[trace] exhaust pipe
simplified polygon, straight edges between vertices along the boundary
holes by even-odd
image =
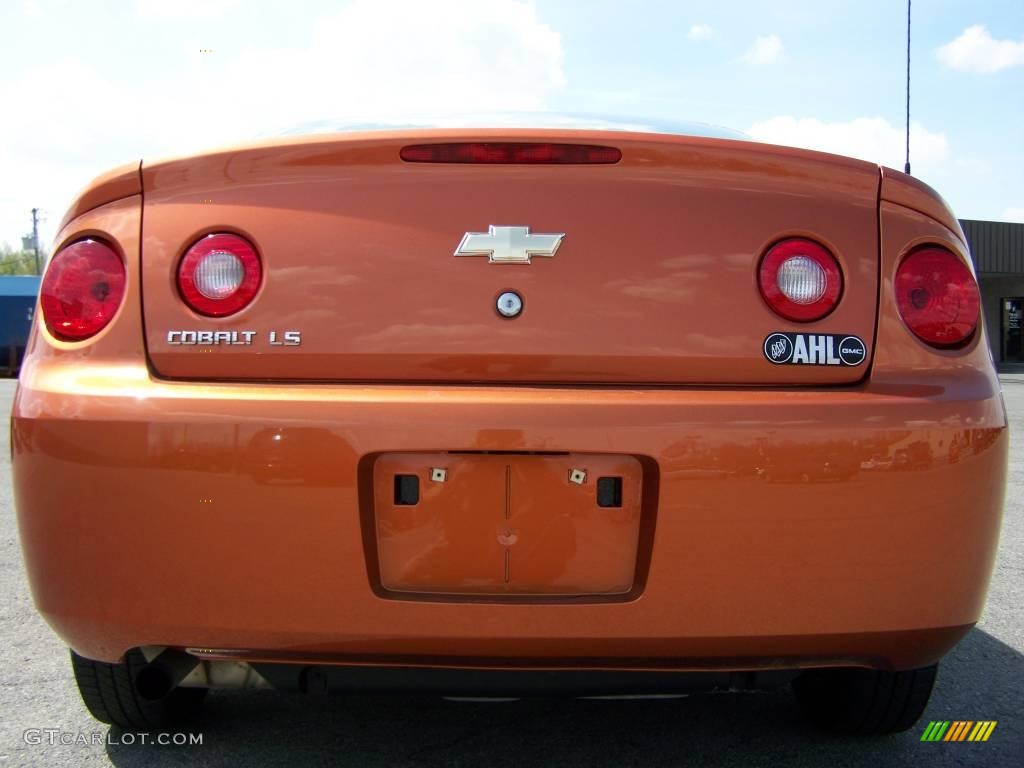
[[[137,672],[135,679],[136,690],[140,697],[149,701],[158,701],[166,697],[192,672],[199,663],[198,658],[179,650],[168,648]]]

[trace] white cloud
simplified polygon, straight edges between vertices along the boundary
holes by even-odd
[[[1002,219],[1008,221],[1024,223],[1024,207],[1008,207],[1002,214]]]
[[[33,121],[0,120],[0,162],[6,182],[0,192],[0,240],[10,241],[24,233],[27,214],[20,209],[42,206],[50,216],[43,235],[49,240],[71,197],[96,174],[121,163],[196,150],[278,133],[288,127],[310,122],[375,121],[478,111],[530,111],[544,109],[551,96],[566,85],[560,35],[538,18],[534,4],[512,0],[437,0],[427,3],[392,0],[356,0],[331,16],[312,20],[306,45],[264,51],[246,47],[227,55],[201,56],[198,42],[183,41],[180,60],[170,56],[165,67],[137,83],[128,71],[114,79],[100,75],[79,58],[59,58],[0,82],[0,104],[33,104]],[[132,110],[98,109],[97,104],[131,104]],[[39,94],[60,94],[60,98],[39,98]]]
[[[75,56],[47,58],[44,64],[7,83],[0,82],[0,104],[32,104],[34,120],[30,121],[3,121],[0,125],[0,147],[15,148],[18,144],[23,149],[30,147],[46,148],[48,156],[80,156],[93,139],[101,137],[110,131],[123,130],[124,118],[116,110],[97,108],[96,104],[117,104],[126,94],[111,83],[100,77]],[[48,94],[51,98],[39,98],[39,94]],[[53,94],[62,94],[60,99],[52,98]]]
[[[96,104],[123,104],[131,102],[127,93],[100,77],[79,59],[69,56],[54,59],[14,80],[0,83],[0,104],[33,104],[33,121],[3,121],[0,125],[0,165],[5,183],[0,188],[0,240],[10,242],[30,230],[29,208],[43,208],[42,242],[49,243],[69,201],[91,178],[110,167],[132,159],[132,141],[138,146],[139,137],[130,137],[122,110],[97,108]],[[39,98],[39,94],[61,94],[60,98]]]
[[[207,21],[221,18],[229,10],[239,5],[239,0],[136,0],[136,14],[141,18],[155,20],[195,21]]]
[[[534,4],[513,0],[434,0],[429,3],[394,0],[355,0],[337,13],[314,20],[306,46],[271,49],[242,48],[232,55],[200,55],[197,41],[184,42],[184,71],[168,72],[164,82],[147,91],[148,108],[160,116],[140,128],[170,151],[178,152],[277,132],[295,125],[319,121],[376,121],[452,112],[542,109],[551,95],[565,85],[560,35],[538,19]],[[198,121],[196,115],[212,116]]]
[[[712,36],[713,32],[712,27],[706,24],[694,24],[689,30],[687,36],[691,40],[700,41],[708,39]]]
[[[740,60],[751,64],[762,65],[776,61],[783,55],[784,47],[781,39],[778,35],[772,34],[756,38],[751,48],[744,53]]]
[[[246,114],[287,115],[287,124],[321,118],[381,118],[472,109],[484,111],[541,109],[551,94],[565,85],[560,35],[538,19],[534,5],[510,0],[475,2],[456,0],[407,3],[357,0],[335,15],[318,21],[308,48],[242,52],[212,81],[213,95],[230,88],[235,102]]]
[[[45,16],[45,12],[43,8],[37,0],[22,0],[21,5],[22,14],[30,18],[39,19]]]
[[[881,117],[859,118],[848,121],[826,122],[812,118],[797,118],[789,116],[778,116],[755,124],[746,131],[756,139],[770,143],[814,149],[853,157],[899,169],[903,168],[905,156],[905,135],[903,127],[893,125]],[[944,133],[929,131],[919,124],[911,122],[911,161],[916,174],[927,173],[940,167],[949,158],[949,143]]]
[[[985,74],[992,73],[1012,67],[1024,65],[1024,40],[1019,41],[994,39],[984,25],[974,25],[965,29],[959,37],[937,49],[936,54],[941,63],[954,70]]]

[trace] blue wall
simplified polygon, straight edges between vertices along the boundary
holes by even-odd
[[[24,347],[26,344],[38,295],[40,280],[39,276],[0,276],[0,355],[4,354],[2,350],[11,346]]]

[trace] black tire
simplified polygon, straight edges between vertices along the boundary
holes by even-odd
[[[817,726],[826,730],[849,735],[878,736],[907,730],[917,722],[925,710],[936,679],[937,664],[920,669],[896,672],[859,669],[832,669],[808,670],[793,681],[792,686],[798,703],[807,719]]]
[[[143,731],[161,729],[193,720],[199,712],[207,690],[202,688],[177,688],[160,701],[149,701],[139,696],[135,686],[135,676],[147,661],[139,650],[134,649],[126,654],[124,662],[115,664],[89,660],[71,651],[71,659],[76,682],[86,708],[99,721],[128,729]]]

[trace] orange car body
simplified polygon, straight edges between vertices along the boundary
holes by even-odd
[[[935,350],[913,336],[896,310],[892,280],[902,256],[920,244],[937,244],[970,262],[958,222],[933,191],[901,173],[845,158],[739,141],[610,132],[448,130],[292,139],[123,169],[97,180],[74,204],[57,237],[57,248],[89,235],[112,243],[124,258],[128,290],[113,322],[87,342],[59,341],[37,321],[19,383],[12,421],[14,489],[26,566],[37,606],[58,634],[83,657],[114,662],[133,646],[165,646],[225,659],[503,669],[748,670],[848,665],[901,670],[931,664],[952,647],[981,615],[998,539],[1007,456],[1006,418],[983,327],[959,350]],[[206,232],[239,232],[259,248],[265,276],[255,301],[241,313],[221,319],[198,316],[180,299],[174,276],[184,250]],[[795,235],[825,243],[841,265],[847,283],[835,312],[803,325],[776,317],[757,292],[757,263],[771,243]],[[591,166],[418,164],[398,159],[405,144],[466,141],[578,141],[622,149],[619,163]],[[566,234],[556,256],[513,266],[452,255],[461,237],[493,224]],[[792,331],[860,336],[869,354],[861,366],[773,366],[761,352],[766,335]],[[302,345],[168,344],[173,331],[251,332],[260,340],[300,331]],[[620,504],[610,509],[595,504],[595,480],[622,477]],[[524,313],[510,321],[494,312],[494,297],[508,289],[523,295]],[[394,476],[416,475],[421,494],[416,505],[395,504]]]

